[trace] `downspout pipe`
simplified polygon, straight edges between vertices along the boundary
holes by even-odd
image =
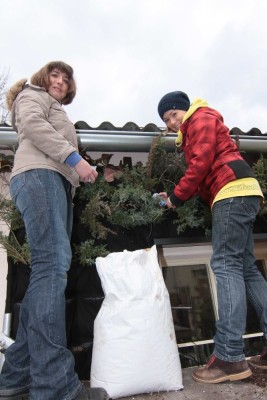
[[[126,131],[89,130],[82,130],[76,129],[80,149],[86,149],[88,146],[88,150],[92,152],[142,152],[146,153],[149,152],[153,139],[154,139],[163,133],[159,132],[148,132]],[[237,141],[240,151],[267,153],[267,136],[257,136],[239,135],[238,137],[234,136],[231,136],[234,141]],[[17,144],[17,134],[11,127],[0,127],[0,150],[12,150]],[[167,152],[171,152],[175,150],[174,141],[177,134],[169,134],[164,137]]]

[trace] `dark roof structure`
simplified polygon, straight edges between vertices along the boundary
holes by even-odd
[[[130,121],[125,123],[122,127],[115,126],[111,122],[107,121],[103,121],[98,127],[93,127],[89,125],[86,121],[81,120],[74,123],[75,128],[78,130],[107,131],[114,131],[121,132],[125,131],[136,132],[162,132],[166,129],[164,127],[160,127],[153,123],[149,123],[142,127],[138,126],[135,122]],[[267,132],[262,132],[259,128],[254,127],[247,131],[242,131],[239,127],[234,127],[230,129],[230,135],[235,136],[239,135],[240,136],[266,136],[267,138]],[[5,122],[0,123],[0,133],[2,128],[13,128]]]
[[[114,126],[111,122],[105,121],[101,123],[98,127],[91,127],[87,122],[83,121],[79,121],[74,124],[74,125],[76,129],[83,130],[94,130],[121,131],[125,131],[146,132],[160,132],[164,130],[164,129],[159,127],[156,125],[152,123],[148,123],[145,127],[140,127],[135,123],[130,121],[126,123],[123,127],[118,127]]]

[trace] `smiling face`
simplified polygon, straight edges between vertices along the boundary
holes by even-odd
[[[163,115],[163,120],[169,130],[176,133],[179,130],[183,120],[183,118],[186,113],[186,111],[180,110],[173,109],[166,111]]]
[[[62,101],[66,96],[68,92],[69,86],[69,79],[67,74],[63,72],[62,73],[59,69],[55,68],[49,74],[49,82],[48,93],[54,98],[61,103]]]

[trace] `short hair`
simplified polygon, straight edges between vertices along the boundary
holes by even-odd
[[[69,80],[67,96],[62,100],[62,104],[66,105],[72,102],[76,94],[76,83],[73,76],[73,71],[72,67],[65,63],[61,61],[54,61],[48,63],[32,76],[30,82],[34,85],[44,87],[47,91],[50,85],[49,76],[52,70],[57,69],[67,75]]]

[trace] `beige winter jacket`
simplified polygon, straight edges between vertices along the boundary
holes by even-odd
[[[61,104],[47,93],[45,89],[30,84],[24,85],[25,80],[17,83],[17,94],[15,84],[7,95],[7,102],[11,112],[12,125],[18,134],[18,148],[15,155],[14,164],[11,177],[28,170],[39,168],[51,169],[61,174],[75,187],[79,186],[79,177],[75,170],[64,163],[67,157],[73,152],[78,150],[78,146],[76,132],[74,126],[68,118]]]

